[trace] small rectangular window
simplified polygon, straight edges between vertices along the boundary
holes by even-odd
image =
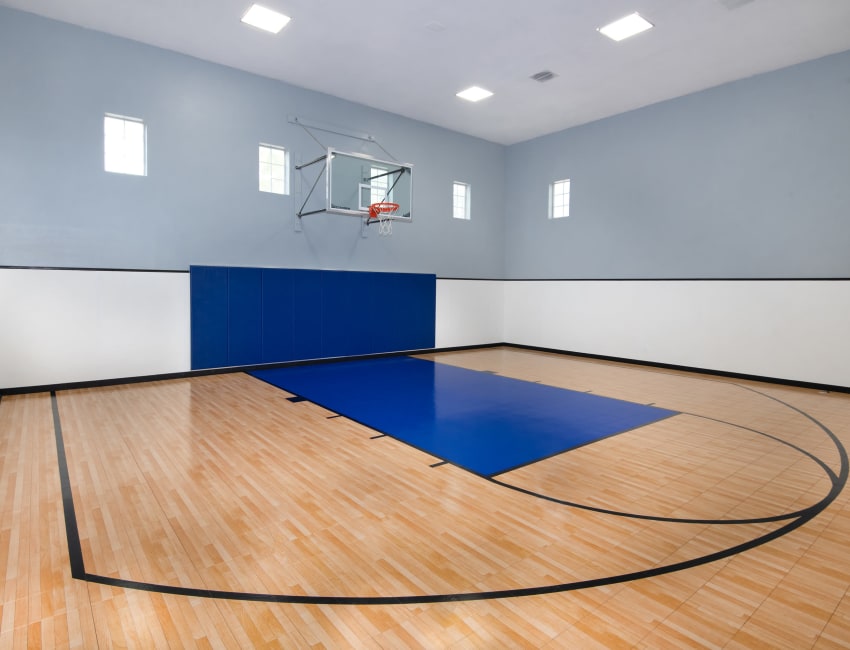
[[[283,147],[265,144],[259,144],[259,191],[280,194],[289,194],[288,163],[288,154]]]
[[[389,170],[382,167],[371,167],[369,182],[371,186],[371,204],[382,202],[392,202],[392,189],[390,185],[390,175]]]
[[[146,159],[146,126],[141,119],[106,114],[104,120],[104,169],[108,172],[143,176],[147,176]]]
[[[471,198],[470,185],[465,183],[458,182],[454,182],[452,193],[452,205],[453,207],[452,214],[454,218],[467,220],[470,219]]]
[[[569,216],[570,192],[570,180],[567,179],[554,182],[550,185],[549,210],[549,218],[560,218]]]

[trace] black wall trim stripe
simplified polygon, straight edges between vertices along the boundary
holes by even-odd
[[[817,282],[850,281],[850,277],[668,277],[614,278],[541,278],[462,277],[437,276],[437,280],[481,282],[721,282],[725,281],[742,282]],[[178,273],[189,274],[188,268],[182,269],[157,269],[102,267],[75,267],[19,265],[0,265],[0,269],[25,270],[121,272],[148,273]],[[319,268],[306,268],[303,270],[327,270]],[[278,268],[276,267],[261,267],[265,268]]]
[[[378,354],[303,360],[246,366],[238,366],[142,376],[8,388],[0,388],[0,396],[99,387],[206,376],[256,370],[353,360],[442,353],[505,347],[550,353],[581,358],[595,359],[648,367],[680,371],[712,376],[752,381],[832,392],[850,393],[850,386],[841,386],[746,374],[626,358],[505,342],[438,348],[423,350],[391,352]]]
[[[432,353],[440,350],[430,349],[424,349],[342,357],[335,357],[299,360],[242,366],[234,366],[184,371],[180,372],[140,376],[72,382],[0,389],[0,395],[5,394],[9,395],[68,390],[84,388],[91,388],[176,379],[181,379],[231,373],[246,372],[257,370],[329,363],[345,360],[350,361],[364,359],[414,355]],[[486,347],[494,347],[501,344],[490,344],[483,346],[470,346],[462,348],[452,348],[448,350],[475,349]]]
[[[340,361],[440,353],[506,347],[600,360],[721,377],[745,380],[832,392],[850,393],[850,387],[752,375],[700,368],[558,349],[503,342],[486,344],[383,353],[379,354],[304,360],[257,365],[228,367],[152,375],[19,387],[0,389],[0,396],[99,387],[167,380],[188,378],[274,368],[329,363]]]
[[[477,278],[455,277],[443,277],[437,276],[437,280],[480,282],[817,282],[850,281],[849,277],[737,277],[667,277],[645,278]]]
[[[850,393],[850,386],[842,386],[755,375],[671,364],[612,356],[536,346],[511,343],[502,343],[501,346],[564,355],[568,356],[616,362],[647,367],[694,373],[704,375],[752,381],[832,392]]]
[[[127,268],[110,268],[88,267],[63,267],[41,266],[20,266],[0,265],[0,270],[36,270],[41,271],[45,270],[52,271],[82,271],[105,272],[121,272],[144,273],[165,273],[188,274],[189,269],[149,269]]]

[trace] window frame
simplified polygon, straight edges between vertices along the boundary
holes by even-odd
[[[284,146],[261,142],[258,146],[258,188],[260,192],[282,196],[290,194],[289,162],[289,152]],[[273,157],[276,151],[282,152],[283,156],[282,162],[274,162]],[[263,161],[263,149],[269,151],[269,161]],[[276,191],[275,186],[275,181],[279,181],[282,185],[281,191]],[[274,174],[276,168],[280,170],[282,174],[280,178],[276,178]],[[268,166],[268,174],[264,174],[264,165]],[[267,188],[264,190],[264,180],[267,181]]]
[[[143,119],[111,113],[104,113],[104,171],[110,173],[144,177],[148,176],[147,125]],[[141,142],[131,142],[127,135],[127,125],[142,125]],[[120,122],[122,127],[122,137],[117,140],[109,136],[112,131],[109,126],[110,122]],[[134,153],[134,149],[140,151],[141,160],[128,160]]]
[[[370,200],[370,205],[382,202],[392,202],[393,189],[391,189],[390,178],[391,170],[387,168],[377,167],[370,165],[369,170]]]
[[[453,181],[452,186],[452,218],[467,221],[471,219],[471,184],[459,181]],[[457,191],[458,188],[463,188],[463,195],[462,193],[463,204],[459,206],[458,200],[461,196]]]
[[[571,179],[567,178],[551,182],[549,186],[549,204],[548,215],[549,219],[554,219],[569,218],[570,212]],[[563,200],[560,202],[555,202],[559,197]],[[561,190],[565,185],[566,191]]]

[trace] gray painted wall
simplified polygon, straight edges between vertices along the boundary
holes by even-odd
[[[506,277],[511,278],[733,278],[850,277],[850,51],[726,85],[509,147],[507,155],[506,234]],[[571,217],[554,221],[547,218],[548,184],[564,178],[572,178]]]
[[[0,7],[0,265],[180,269],[196,264],[430,272],[446,278],[615,278],[850,277],[850,52],[737,82],[519,144],[507,148],[328,96],[151,47]],[[287,121],[289,116],[374,136],[399,160],[414,164],[414,223],[396,224],[390,240],[373,231],[363,240],[357,218],[323,214],[305,217],[303,232],[296,232],[294,214],[301,203],[299,173],[292,172],[293,196],[283,197],[257,192],[256,145],[263,142],[288,146],[293,164],[313,159],[323,151],[302,128]],[[144,118],[148,125],[149,177],[141,178],[105,173],[102,158],[102,117],[107,112]],[[554,221],[547,220],[548,183],[566,177],[572,178],[571,217]],[[469,222],[451,219],[451,181],[471,183],[473,214]],[[360,140],[315,132],[325,145],[387,158],[378,147]]]
[[[170,52],[0,7],[0,265],[158,269],[185,269],[191,264],[268,266],[437,273],[442,276],[499,278],[503,275],[503,205],[504,147],[307,90]],[[292,163],[312,160],[323,150],[300,126],[289,123],[289,116],[372,135],[396,158],[414,165],[414,223],[396,223],[391,239],[381,238],[373,227],[365,240],[360,235],[360,221],[355,217],[321,214],[304,218],[303,233],[294,231],[299,198],[260,193],[257,188],[257,146],[261,142],[289,147]],[[142,117],[148,125],[148,177],[132,177],[103,172],[103,113]],[[471,182],[475,198],[473,218],[468,222],[451,219],[451,181]],[[388,158],[375,144],[316,131],[324,145]],[[293,190],[299,189],[299,173],[292,173]]]

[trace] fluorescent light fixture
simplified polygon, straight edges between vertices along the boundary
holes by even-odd
[[[473,86],[455,94],[456,96],[471,102],[476,102],[492,96],[492,92],[476,86]]]
[[[599,32],[615,41],[619,41],[649,29],[654,26],[637,13],[633,13],[598,29]]]
[[[253,4],[242,18],[242,22],[272,33],[276,34],[290,21],[290,17],[257,4]]]

